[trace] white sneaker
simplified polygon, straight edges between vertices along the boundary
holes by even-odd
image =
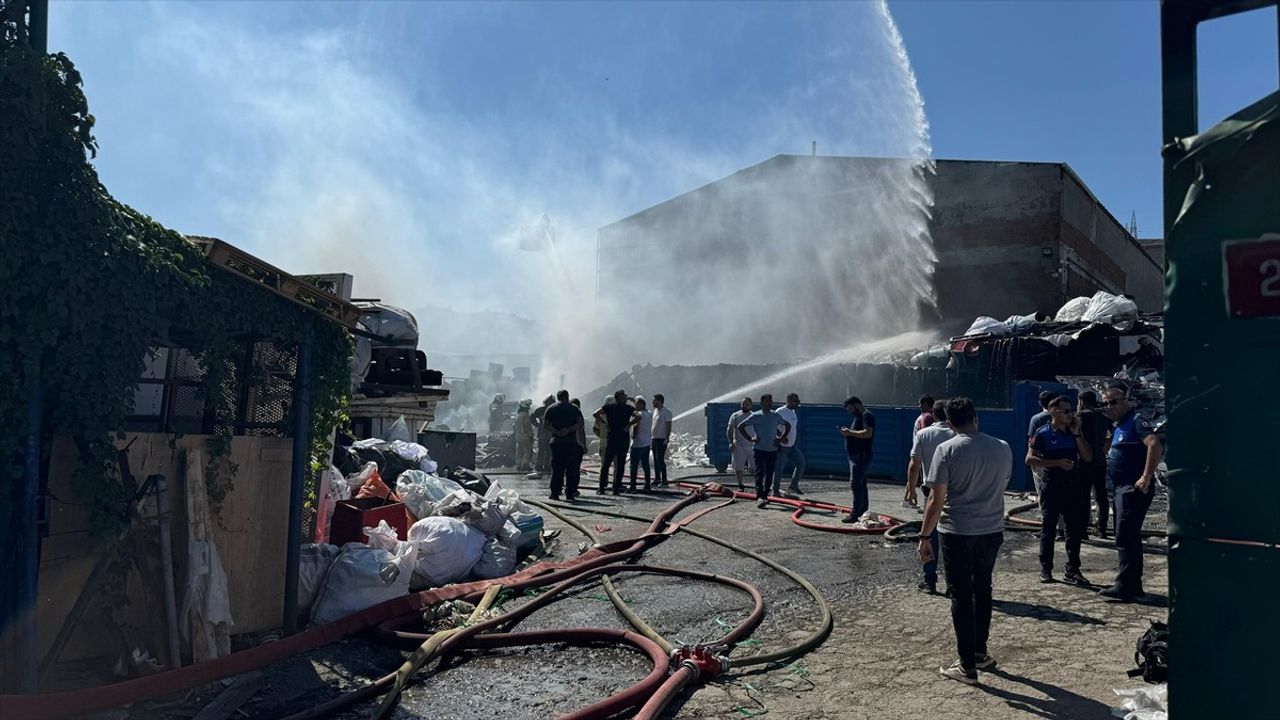
[[[958,660],[948,667],[940,667],[938,671],[940,675],[946,678],[958,681],[968,685],[978,685],[978,678],[976,670],[969,674],[964,670],[961,662]]]
[[[988,654],[980,654],[975,657],[975,667],[979,670],[988,671],[995,668],[997,664],[995,659]]]

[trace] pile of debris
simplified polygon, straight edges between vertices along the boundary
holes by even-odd
[[[332,465],[320,481],[315,544],[304,546],[300,570],[299,613],[315,624],[325,624],[406,593],[471,579],[488,579],[512,574],[519,560],[538,550],[542,542],[543,518],[515,492],[470,469],[455,469],[448,478],[435,474],[437,466],[423,446],[399,438],[362,440],[340,450],[338,456],[347,470]],[[351,463],[361,463],[352,472]]]
[[[667,464],[678,469],[701,467],[708,468],[712,467],[710,461],[706,455],[705,442],[701,436],[685,433],[673,433],[670,439],[667,452]]]

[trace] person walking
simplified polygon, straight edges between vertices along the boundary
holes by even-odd
[[[514,431],[516,443],[516,471],[521,472],[527,472],[532,470],[533,452],[535,437],[535,431],[530,414],[532,403],[528,398],[519,402],[514,427]]]
[[[1085,441],[1090,447],[1092,459],[1079,465],[1078,470],[1087,488],[1091,489],[1097,509],[1095,529],[1099,537],[1107,538],[1107,523],[1110,507],[1106,481],[1106,440],[1110,427],[1110,421],[1101,411],[1097,394],[1090,389],[1079,394],[1077,416],[1080,421],[1080,431]],[[1087,508],[1090,500],[1086,491],[1084,502]]]
[[[550,498],[557,501],[563,488],[566,499],[571,501],[578,496],[579,475],[580,469],[578,450],[578,434],[584,423],[580,410],[571,403],[568,391],[561,389],[556,396],[556,402],[547,409],[544,415],[544,424],[550,435],[551,469]]]
[[[607,445],[600,472],[598,493],[603,494],[608,491],[610,466],[614,469],[613,492],[619,496],[623,491],[623,479],[630,438],[629,429],[634,420],[632,407],[627,404],[627,393],[622,389],[615,391],[612,404],[607,402],[592,415],[604,425]]]
[[[969,398],[957,397],[948,401],[945,411],[948,424],[957,436],[944,442],[935,450],[926,482],[930,486],[918,548],[919,558],[923,564],[935,559],[931,535],[940,531],[944,575],[947,584],[958,658],[953,664],[938,668],[943,677],[972,685],[978,683],[978,670],[993,670],[997,661],[987,652],[992,609],[992,574],[1003,538],[1004,518],[1004,493],[1012,474],[1012,454],[1008,443],[979,431],[975,407]]]
[[[774,495],[781,495],[781,480],[786,476],[789,464],[792,471],[787,492],[794,495],[804,495],[799,483],[805,472],[806,466],[805,459],[798,445],[798,426],[799,420],[797,411],[800,406],[799,394],[793,392],[787,395],[785,405],[777,410],[778,415],[790,424],[791,430],[787,442],[779,442],[777,471],[774,477],[772,487]]]
[[[1050,401],[1048,408],[1052,420],[1039,428],[1033,436],[1026,455],[1027,465],[1043,470],[1043,480],[1041,497],[1042,517],[1039,557],[1041,568],[1040,583],[1053,583],[1054,545],[1060,518],[1065,523],[1067,560],[1064,581],[1079,586],[1091,586],[1080,571],[1080,549],[1088,522],[1088,487],[1078,470],[1080,463],[1092,461],[1092,451],[1080,432],[1080,420],[1075,416],[1069,397],[1060,396]]]
[[[650,450],[652,442],[652,412],[648,410],[645,398],[638,395],[635,399],[635,419],[631,427],[630,489],[634,493],[637,489],[637,471],[642,466],[644,473],[644,492],[651,490]]]
[[[907,474],[908,478],[907,495],[914,501],[916,496],[915,489],[921,487],[927,504],[931,489],[928,483],[929,475],[936,450],[941,444],[956,436],[946,420],[946,401],[936,401],[927,415],[936,422],[914,434]],[[917,588],[932,594],[937,594],[937,560],[940,553],[938,534],[934,533],[929,536],[932,549],[933,558],[922,565],[922,579]]]
[[[753,400],[749,397],[744,397],[740,402],[740,409],[730,416],[726,429],[727,437],[730,445],[731,457],[731,465],[737,480],[738,490],[745,491],[744,473],[749,472],[754,473],[755,468],[753,452],[750,443],[741,442],[738,430],[739,425],[753,413]]]
[[[665,398],[663,394],[656,393],[653,397],[652,424],[651,429],[655,482],[660,487],[666,487],[669,483],[666,461],[666,454],[671,434],[673,418],[671,411],[665,407]]]
[[[1115,583],[1099,592],[1110,601],[1131,602],[1142,600],[1145,594],[1142,583],[1143,567],[1141,530],[1154,493],[1154,478],[1156,469],[1163,456],[1163,444],[1145,419],[1138,415],[1129,400],[1126,386],[1112,386],[1105,391],[1103,406],[1114,423],[1107,460],[1107,484],[1115,510],[1115,543],[1118,555],[1118,569]]]
[[[838,428],[845,441],[850,470],[850,483],[853,499],[851,512],[840,521],[848,524],[858,521],[869,508],[869,500],[866,475],[871,461],[875,426],[875,415],[864,407],[859,397],[853,395],[844,401],[844,409],[854,418],[850,426]]]
[[[767,505],[770,485],[774,478],[779,444],[786,442],[789,438],[791,428],[790,423],[773,410],[772,394],[762,394],[761,399],[761,410],[751,414],[738,425],[738,433],[752,443],[756,472],[756,492],[757,506],[762,509]],[[748,434],[748,429],[755,433],[755,438]]]

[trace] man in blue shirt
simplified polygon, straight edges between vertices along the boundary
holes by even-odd
[[[1092,461],[1092,450],[1081,434],[1079,419],[1075,416],[1069,399],[1064,395],[1051,400],[1047,408],[1051,421],[1036,430],[1029,444],[1026,459],[1028,465],[1043,472],[1041,496],[1042,520],[1039,558],[1041,566],[1040,582],[1052,582],[1054,545],[1059,519],[1065,520],[1067,561],[1064,581],[1080,586],[1091,585],[1080,572],[1080,548],[1088,523],[1088,486],[1079,472],[1079,465]]]
[[[761,410],[753,413],[740,423],[737,430],[740,435],[753,443],[756,474],[756,495],[759,509],[766,507],[768,495],[775,474],[779,443],[786,443],[790,438],[791,425],[787,420],[773,410],[772,394],[763,394],[761,398]],[[749,427],[755,434],[754,438],[746,431]]]
[[[854,419],[850,426],[838,428],[845,440],[850,469],[850,482],[853,499],[851,513],[840,521],[846,523],[856,522],[869,508],[869,499],[866,476],[872,459],[872,450],[875,427],[875,416],[863,406],[862,401],[856,396],[851,396],[844,403],[844,408]]]
[[[1163,454],[1163,445],[1146,420],[1137,415],[1127,396],[1127,388],[1115,385],[1105,390],[1103,407],[1114,422],[1107,461],[1107,490],[1112,494],[1116,519],[1115,530],[1115,543],[1118,553],[1118,570],[1115,584],[1099,592],[1111,601],[1130,602],[1141,599],[1144,593],[1142,582],[1142,551],[1141,530],[1154,493],[1154,474]]]

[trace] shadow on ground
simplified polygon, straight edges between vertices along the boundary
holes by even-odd
[[[1106,625],[1104,620],[1042,604],[1036,605],[1017,601],[993,600],[993,609],[1007,615],[1030,618],[1038,620],[1089,625]]]

